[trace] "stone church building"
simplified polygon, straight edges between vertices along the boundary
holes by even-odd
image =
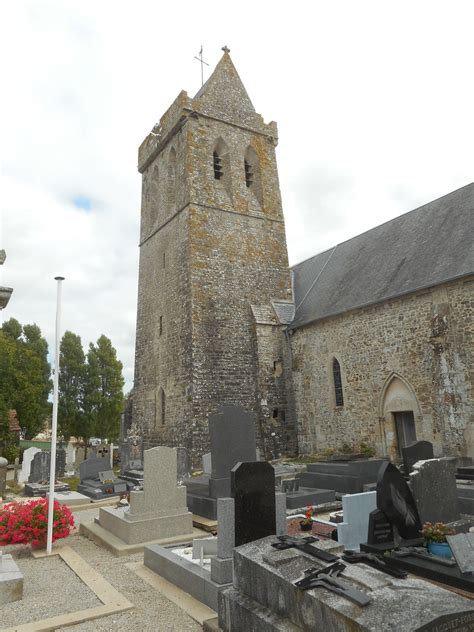
[[[143,177],[135,377],[131,417],[144,435],[145,447],[161,444],[187,446],[196,461],[208,448],[207,418],[222,405],[239,404],[256,415],[259,445],[268,459],[282,454],[309,453],[365,442],[379,454],[399,458],[400,447],[416,438],[433,441],[436,454],[474,455],[472,311],[474,304],[472,232],[474,184],[469,185],[289,268],[275,150],[278,140],[277,126],[257,114],[230,58],[227,48],[215,71],[193,99],[183,90],[139,148],[138,168]]]

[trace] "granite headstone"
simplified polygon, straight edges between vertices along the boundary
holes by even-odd
[[[418,462],[410,476],[410,482],[413,495],[422,522],[442,522],[447,523],[460,519],[456,482],[456,460],[451,458],[439,458]]]
[[[253,415],[246,412],[241,406],[227,406],[219,409],[217,413],[209,417],[209,429],[212,460],[212,471],[209,483],[209,495],[215,498],[230,495],[230,472],[237,462],[252,462],[256,460],[255,420]]]

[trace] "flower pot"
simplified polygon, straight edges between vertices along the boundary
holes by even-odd
[[[432,554],[441,557],[448,558],[452,558],[452,552],[450,547],[447,542],[442,543],[436,542],[429,542],[427,546],[428,551]]]
[[[311,531],[313,526],[312,521],[311,523],[307,523],[303,521],[300,521],[300,529],[303,531]]]

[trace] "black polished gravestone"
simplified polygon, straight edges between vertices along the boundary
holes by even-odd
[[[274,468],[268,462],[245,462],[236,464],[231,473],[231,492],[234,499],[234,512],[235,546],[239,546],[276,533],[275,484]]]
[[[430,441],[417,441],[402,449],[404,467],[404,472],[407,477],[413,469],[413,466],[419,461],[432,459],[434,458],[433,445]]]
[[[376,490],[377,496],[377,510],[370,513],[369,520],[368,540],[367,544],[361,544],[361,550],[373,552],[385,551],[400,546],[420,545],[422,541],[420,532],[422,527],[415,502],[411,491],[402,475],[396,467],[387,461],[381,467],[379,471]]]

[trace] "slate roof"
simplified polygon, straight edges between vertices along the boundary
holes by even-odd
[[[296,328],[314,321],[419,290],[472,274],[474,270],[474,221],[474,182],[453,192],[340,244],[297,265],[292,268],[296,309],[295,317],[290,326]]]

